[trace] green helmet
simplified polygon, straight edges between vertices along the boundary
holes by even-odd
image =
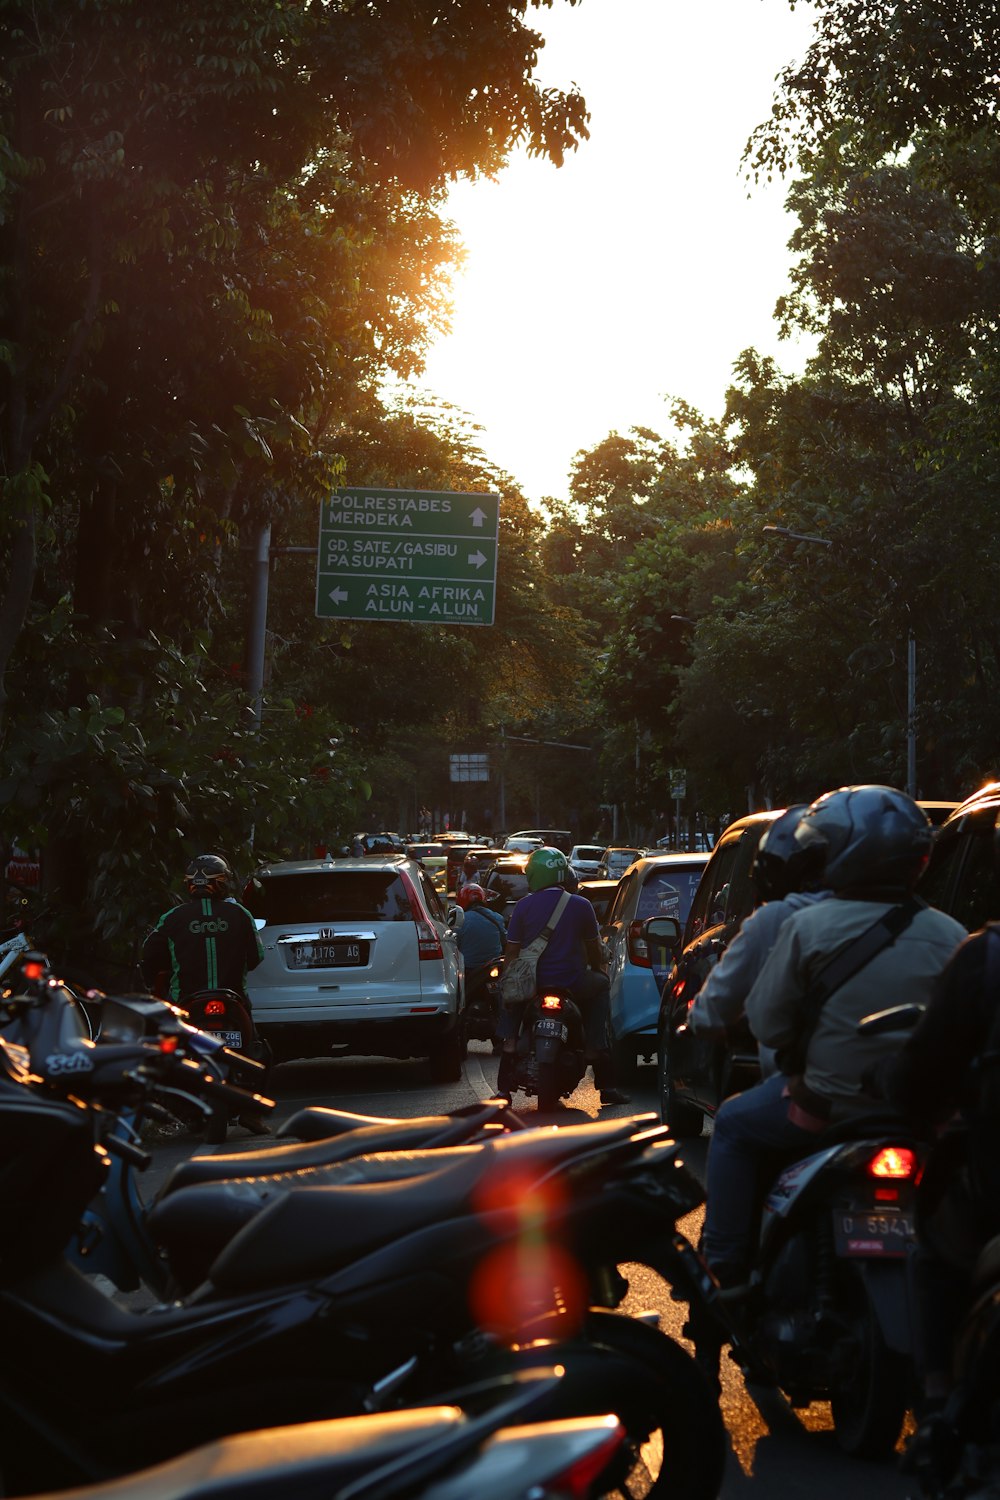
[[[525,865],[525,874],[530,892],[535,892],[548,887],[560,884],[569,867],[567,858],[558,848],[542,846],[532,851]]]

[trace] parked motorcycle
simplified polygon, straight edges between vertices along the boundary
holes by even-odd
[[[613,1471],[625,1432],[613,1415],[536,1423],[534,1414],[562,1378],[560,1371],[541,1367],[490,1388],[464,1391],[462,1407],[453,1404],[242,1433],[210,1443],[151,1469],[85,1488],[50,1492],[40,1500],[147,1500],[152,1493],[188,1500],[221,1500],[222,1496],[253,1494],[259,1500],[308,1500],[319,1494],[326,1500],[468,1500],[562,1500],[568,1496],[596,1500]]]
[[[921,1166],[920,1150],[910,1134],[895,1116],[860,1120],[822,1133],[815,1151],[776,1170],[763,1201],[758,1244],[748,1290],[740,1301],[719,1300],[712,1316],[693,1306],[691,1328],[704,1367],[716,1371],[721,1347],[726,1342],[747,1379],[779,1386],[794,1407],[829,1399],[838,1445],[852,1455],[873,1459],[889,1457],[897,1441],[913,1390],[912,1343],[906,1264],[914,1239],[914,1193]]]
[[[94,1123],[146,1073],[165,1086],[209,1087],[205,1071],[166,1034],[111,1076],[112,1045],[81,1044],[105,1083],[71,1099],[45,1091],[12,1047],[0,1045],[0,1202],[0,1306],[8,1350],[0,1372],[0,1421],[5,1461],[33,1464],[45,1484],[55,1462],[81,1480],[125,1471],[187,1445],[230,1431],[444,1399],[473,1380],[495,1380],[545,1358],[567,1372],[546,1418],[605,1414],[610,1391],[626,1431],[624,1483],[649,1468],[647,1494],[707,1500],[718,1492],[724,1449],[718,1406],[688,1354],[649,1324],[613,1312],[628,1288],[616,1266],[637,1260],[710,1299],[712,1286],[699,1259],[673,1227],[701,1198],[700,1188],[653,1117],[511,1133],[481,1145],[360,1158],[327,1170],[324,1187],[292,1187],[268,1201],[213,1261],[201,1285],[183,1299],[139,1314],[123,1310],[59,1254],[106,1172],[105,1153],[94,1150]],[[231,1183],[191,1185],[164,1200],[174,1216],[162,1251],[170,1258],[197,1243],[219,1202],[260,1185]]]
[[[572,1093],[585,1075],[587,1066],[582,1015],[566,989],[541,990],[534,999],[516,1009],[515,1052],[502,1052],[498,1079],[498,1093],[512,1101],[516,1091],[537,1095],[539,1112],[550,1112],[558,1106],[559,1099]]]

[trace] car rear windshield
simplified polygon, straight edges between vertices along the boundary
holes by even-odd
[[[495,865],[490,871],[487,877],[487,889],[501,893],[505,902],[517,901],[528,894],[528,886],[526,877],[522,869],[514,871],[505,871]]]
[[[639,896],[636,919],[641,920],[654,915],[676,916],[682,925],[686,922],[690,907],[704,867],[700,865],[689,871],[682,868],[674,868],[662,871],[652,870],[645,879]]]
[[[350,921],[388,922],[414,920],[407,888],[395,871],[366,871],[335,871],[254,877],[247,883],[243,897],[244,903],[255,917],[262,918],[269,925]]]

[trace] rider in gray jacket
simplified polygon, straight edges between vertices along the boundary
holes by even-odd
[[[817,888],[822,884],[823,852],[817,847],[802,849],[793,836],[808,805],[799,803],[785,810],[765,831],[759,843],[750,874],[760,905],[748,916],[699,991],[688,1015],[687,1025],[694,1034],[720,1034],[737,1024],[745,1013],[746,1000],[775,943],[783,924],[796,912],[825,898],[831,892]],[[775,1071],[775,1054],[771,1048],[759,1047],[761,1070],[765,1078]]]

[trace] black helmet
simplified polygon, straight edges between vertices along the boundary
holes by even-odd
[[[819,847],[825,851],[825,881],[834,891],[856,888],[912,889],[928,860],[932,839],[932,825],[924,812],[910,796],[895,788],[878,785],[862,785],[842,788],[824,795],[811,805],[802,816],[794,837],[803,849]]]
[[[189,894],[193,896],[223,896],[227,894],[232,880],[232,872],[226,860],[220,856],[212,854],[205,854],[197,857],[190,863],[185,873],[185,881]]]
[[[804,848],[794,837],[808,804],[796,804],[782,812],[764,831],[751,866],[750,875],[759,900],[763,902],[781,899],[788,894],[819,885],[826,854],[825,847],[818,842]]]

